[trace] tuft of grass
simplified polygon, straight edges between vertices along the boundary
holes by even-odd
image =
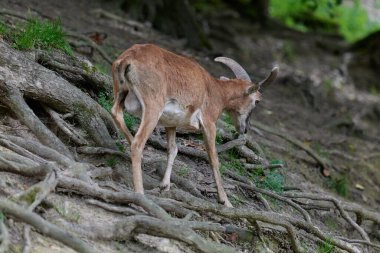
[[[343,175],[344,176],[332,177],[327,183],[328,187],[331,189],[335,190],[339,195],[343,197],[347,197],[348,195],[348,190],[349,184],[347,176]]]
[[[249,175],[252,181],[254,182],[257,187],[273,191],[279,193],[283,192],[285,183],[285,179],[283,175],[276,169],[272,169],[268,172],[262,168],[258,168]],[[271,161],[271,165],[282,164],[284,163],[280,160],[275,160]]]
[[[110,113],[113,105],[112,100],[106,93],[102,92],[101,91],[98,95],[98,102],[104,109]],[[138,118],[132,115],[131,115],[124,113],[124,120],[125,124],[129,130],[133,132],[134,131],[134,127],[136,126],[138,122]]]
[[[323,244],[320,244],[317,251],[319,253],[331,253],[335,252],[335,246],[331,244],[332,243],[328,240],[326,241],[324,241]]]
[[[137,124],[138,122],[138,118],[132,115],[126,114],[125,112],[124,116],[124,120],[125,124],[130,131],[134,132],[134,128]]]
[[[105,65],[101,64],[95,64],[95,69],[96,71],[101,73],[104,74],[108,75],[109,74],[109,70],[108,69]]]
[[[14,42],[14,47],[18,49],[23,50],[39,48],[47,50],[55,49],[59,49],[70,55],[72,54],[72,50],[70,46],[65,37],[65,34],[62,28],[60,20],[52,21],[40,21],[36,19],[32,19],[28,21],[23,29],[24,31],[15,35]]]
[[[116,165],[117,161],[115,157],[111,157],[106,160],[106,165],[110,167],[114,167]]]
[[[223,139],[219,131],[220,130],[217,130],[216,135],[216,139],[215,140],[216,144],[219,144],[217,145],[223,144]]]
[[[285,180],[284,181],[284,176],[276,171],[270,171],[268,175],[266,175],[265,180],[261,183],[261,187],[276,192],[283,192]]]
[[[0,35],[4,36],[8,36],[6,35],[10,34],[10,30],[8,26],[2,22],[0,22]]]
[[[119,151],[124,152],[126,151],[125,146],[121,143],[120,138],[117,142],[116,140],[116,143],[115,143]]]
[[[233,119],[229,114],[225,113],[223,113],[222,118],[222,120],[226,123],[230,125],[234,125],[234,123]]]
[[[178,170],[177,174],[180,176],[184,176],[182,177],[187,176],[190,174],[190,169],[187,167],[182,167]]]
[[[112,105],[113,107],[112,102],[111,100],[106,93],[102,92],[101,91],[98,95],[98,102],[107,112],[111,113]]]
[[[236,150],[234,149],[232,149],[227,151],[227,157],[226,157],[221,160],[221,164],[220,169],[222,174],[227,170],[229,169],[234,171],[238,173],[240,175],[245,175],[246,171],[243,165],[239,159],[239,156]]]

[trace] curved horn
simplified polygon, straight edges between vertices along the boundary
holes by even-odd
[[[259,88],[264,84],[268,85],[274,81],[277,76],[279,69],[278,67],[274,67],[269,75],[263,80],[258,83]]]
[[[240,64],[239,64],[234,60],[230,58],[224,57],[218,57],[214,59],[214,61],[219,62],[220,62],[226,65],[232,70],[236,77],[236,78],[244,80],[251,82],[251,80],[248,74],[247,73]]]

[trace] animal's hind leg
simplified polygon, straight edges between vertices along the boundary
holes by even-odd
[[[121,130],[125,136],[130,146],[132,144],[133,138],[133,137],[129,130],[125,124],[123,115],[124,109],[124,101],[128,93],[128,89],[126,88],[121,88],[115,95],[114,103],[112,109],[112,115],[117,125]]]
[[[148,103],[143,106],[142,118],[141,123],[137,132],[132,142],[131,147],[132,170],[133,178],[133,183],[135,192],[144,194],[142,175],[141,161],[142,157],[142,153],[147,140],[153,131],[158,122],[161,113],[162,107],[156,104],[152,105]]]
[[[170,179],[173,165],[175,157],[176,157],[178,150],[175,139],[176,135],[176,128],[174,127],[167,127],[166,130],[167,139],[168,147],[168,158],[166,171],[162,181],[160,185],[160,188],[165,190],[166,191],[170,190]]]

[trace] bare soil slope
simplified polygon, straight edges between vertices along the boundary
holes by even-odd
[[[378,252],[380,241],[380,96],[353,83],[349,69],[354,54],[345,43],[336,38],[278,30],[263,31],[227,13],[209,14],[207,18],[213,50],[195,51],[186,47],[184,41],[174,39],[153,30],[148,25],[129,20],[119,8],[119,1],[51,0],[9,1],[1,0],[1,19],[12,25],[21,20],[3,9],[47,19],[60,19],[75,50],[74,56],[37,50],[26,52],[16,50],[6,41],[0,41],[0,213],[0,226],[2,247],[8,240],[10,252],[20,252],[27,246],[34,252],[315,252],[333,247],[338,251],[359,252]],[[279,79],[271,86],[266,88],[252,121],[253,127],[243,142],[236,142],[226,116],[219,123],[218,143],[236,145],[219,154],[226,189],[235,209],[225,208],[215,202],[216,190],[200,134],[180,132],[177,138],[179,153],[174,165],[173,186],[169,192],[158,192],[158,186],[165,168],[166,152],[165,134],[159,127],[144,150],[144,184],[148,194],[143,198],[131,192],[129,146],[118,134],[109,113],[97,103],[104,105],[100,93],[111,96],[110,62],[134,43],[153,43],[195,59],[216,76],[232,76],[228,70],[212,60],[219,55],[234,58],[244,66],[255,82],[263,79],[274,64],[280,67]],[[90,37],[107,34],[97,45]]]

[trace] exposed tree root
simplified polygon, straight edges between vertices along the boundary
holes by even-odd
[[[24,122],[40,138],[42,143],[49,142],[51,147],[57,146],[57,150],[59,150],[60,140],[55,137],[48,138],[50,132],[42,130],[46,128],[43,124],[39,123],[39,119],[35,116],[34,112],[29,109],[27,114],[23,110],[28,108],[23,99],[23,96],[39,102],[50,107],[56,111],[64,113],[74,112],[75,118],[79,124],[97,144],[104,147],[116,149],[116,145],[112,139],[107,128],[113,127],[109,130],[117,132],[112,119],[108,112],[87,95],[57,75],[27,58],[21,53],[16,51],[3,43],[0,43],[0,48],[3,53],[0,57],[5,66],[1,71],[1,76],[18,76],[17,80],[12,79],[0,80],[0,90],[4,93],[0,96],[9,97],[6,102],[9,106],[13,106],[12,110],[19,114],[18,116],[23,117]],[[15,69],[8,68],[16,62],[22,67]],[[67,150],[61,153],[70,155]],[[62,150],[67,149],[63,144]],[[37,132],[41,127],[41,133]]]
[[[322,169],[321,171],[324,176],[329,176],[330,174],[329,169],[332,165],[326,160],[321,157],[309,147],[305,145],[298,140],[294,138],[287,134],[282,133],[272,128],[262,124],[258,122],[254,122],[253,125],[262,130],[280,137],[286,140],[300,148],[306,151],[310,156],[316,160],[321,167]]]
[[[45,106],[44,108],[49,114],[56,124],[69,138],[71,140],[78,145],[82,146],[87,145],[88,145],[88,143],[83,136],[76,131],[75,132],[74,128],[70,125],[63,119],[61,117],[58,113],[48,107]]]
[[[2,198],[0,201],[0,210],[6,214],[15,218],[32,226],[37,229],[42,233],[47,236],[59,241],[73,249],[79,252],[84,253],[91,253],[98,252],[92,248],[81,240],[69,233],[63,230],[57,226],[43,219],[38,215],[26,209],[21,206],[17,205],[10,201]]]
[[[329,240],[334,245],[349,252],[359,252],[359,251],[338,239],[334,238],[330,238],[324,233],[309,222],[305,222],[294,218],[276,213],[234,208],[235,209],[226,208],[205,201],[187,194],[180,190],[173,189],[171,192],[164,193],[179,201],[166,200],[173,204],[182,206],[183,208],[199,212],[210,212],[223,217],[235,219],[238,218],[244,218],[248,220],[256,220],[268,223],[282,226],[288,231],[293,248],[296,252],[300,252],[300,247],[294,228],[302,229],[323,240]],[[86,196],[90,196],[103,199],[111,203],[126,204],[133,203],[144,208],[148,213],[157,219],[168,222],[173,219],[162,209],[154,203],[157,199],[150,201],[142,195],[130,192],[126,192],[120,193],[102,189],[88,183],[75,179],[60,175],[58,178],[58,187],[60,187]],[[264,190],[249,186],[249,188],[261,193],[284,200],[280,197],[274,194]],[[154,231],[154,225],[149,226],[145,223],[143,227],[151,227],[150,232]],[[141,231],[138,223],[133,223],[137,231]],[[33,176],[34,173],[30,171],[29,173],[24,172],[23,175]],[[164,232],[170,239],[170,229]],[[12,171],[19,174],[19,170],[8,169],[8,171]],[[45,174],[52,170],[46,169]],[[185,241],[193,245],[191,241]],[[198,244],[193,246],[200,247]],[[290,204],[286,200],[285,203]],[[206,252],[213,252],[211,251],[203,251]],[[163,203],[164,199],[160,202]]]
[[[41,182],[36,185],[34,185],[27,190],[29,197],[30,195],[30,189],[33,189],[34,200],[27,208],[27,210],[32,212],[49,194],[50,192],[54,190],[57,184],[56,172],[53,169],[45,178],[43,182]],[[30,237],[30,226],[25,224],[24,229],[24,239],[25,243],[24,244],[23,253],[29,253],[32,245]],[[25,197],[22,195],[18,198],[21,200]]]
[[[202,195],[196,187],[196,185],[183,178],[179,176],[173,171],[172,170],[171,178],[171,182],[172,182],[179,186],[183,189],[187,191],[193,195],[199,197],[203,197]],[[160,176],[163,177],[165,173],[166,167],[166,162],[165,164],[161,162],[162,163],[155,167],[157,167],[157,171]]]
[[[353,203],[343,202],[336,199],[330,196],[321,196],[316,194],[310,193],[301,193],[287,192],[282,195],[294,199],[302,199],[317,200],[326,201],[332,203],[339,211],[344,218],[353,226],[357,229],[355,223],[349,216],[346,212],[352,212],[356,214],[356,216],[363,220],[370,220],[380,225],[380,213],[368,210],[357,204]],[[314,202],[312,203],[302,204],[306,207],[308,206],[316,208],[320,207],[321,209],[326,207],[331,208],[331,204],[325,204],[322,202]],[[364,238],[368,237],[364,231],[359,232]]]
[[[58,52],[52,54],[48,54],[42,50],[37,52],[36,60],[46,67],[59,71],[63,71],[68,72],[72,74],[81,76],[92,86],[93,91],[105,91],[108,93],[112,93],[112,81],[110,76],[104,75],[100,73],[92,66],[90,62],[77,59],[74,61],[75,65],[68,65],[68,63],[72,62],[72,59],[62,53]],[[74,66],[78,64],[80,66]]]
[[[271,224],[277,225],[281,226],[285,228],[290,224],[296,228],[304,230],[309,233],[315,236],[324,241],[328,241],[332,244],[339,248],[353,253],[354,252],[356,253],[361,252],[356,248],[355,248],[341,240],[336,238],[332,238],[328,235],[323,232],[315,226],[307,222],[291,217],[273,212],[269,212],[257,211],[250,209],[244,209],[234,208],[232,209],[218,206],[214,204],[204,201],[179,190],[173,190],[169,192],[168,191],[167,196],[185,202],[184,207],[193,210],[200,212],[210,212],[224,217],[236,219],[237,218],[244,218],[248,220],[256,220]]]
[[[122,152],[111,149],[100,147],[79,147],[76,149],[78,153],[93,155],[115,155],[120,157],[124,159],[129,162],[131,161],[130,154],[129,156],[128,152]]]
[[[9,245],[10,243],[9,238],[9,234],[7,228],[4,223],[3,219],[5,218],[3,217],[1,217],[0,222],[0,253],[4,253],[8,252]]]
[[[43,144],[54,149],[68,157],[72,157],[70,152],[60,139],[49,130],[40,120],[30,108],[26,103],[22,96],[21,92],[15,87],[0,84],[0,96],[5,99],[3,101],[17,116],[36,136]]]

